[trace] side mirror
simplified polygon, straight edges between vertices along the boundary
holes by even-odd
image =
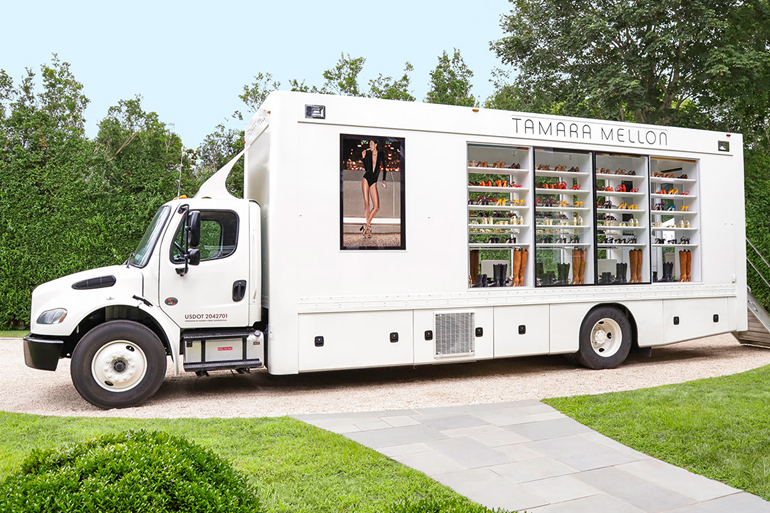
[[[201,225],[200,224],[200,211],[190,211],[188,214],[188,232],[187,236],[188,248],[193,248],[199,246],[200,242]]]
[[[189,265],[195,266],[199,265],[200,261],[200,250],[196,248],[195,248],[188,250],[187,260],[188,258]]]

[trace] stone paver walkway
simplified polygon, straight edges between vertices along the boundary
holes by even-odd
[[[380,412],[300,415],[293,418],[343,435],[422,472],[471,499],[488,507],[539,513],[636,513],[643,512],[710,513],[715,512],[770,513],[770,503],[755,496],[660,461],[626,447],[572,420],[546,404],[534,401]]]

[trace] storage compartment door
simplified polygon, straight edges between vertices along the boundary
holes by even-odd
[[[495,335],[494,352],[494,357],[535,355],[536,354],[547,354],[549,350],[549,305],[533,305],[531,306],[517,306],[495,307],[494,312],[494,331]]]
[[[664,301],[663,310],[664,337],[667,343],[675,342],[704,337],[729,331],[729,298],[707,298],[705,299],[681,299]]]
[[[366,312],[344,313],[304,314],[299,315],[299,372],[339,369],[404,365],[411,365],[413,361],[413,324],[411,311],[397,311],[395,312]]]

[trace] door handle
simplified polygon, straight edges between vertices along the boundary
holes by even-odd
[[[246,292],[246,288],[247,280],[239,280],[234,282],[233,287],[232,294],[232,298],[234,302],[240,302],[244,297]]]

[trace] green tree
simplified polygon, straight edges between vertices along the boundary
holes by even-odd
[[[323,75],[325,82],[321,92],[347,96],[364,96],[359,88],[358,80],[358,76],[363,68],[365,61],[364,57],[351,58],[349,54],[343,53],[334,68],[324,71]]]
[[[502,27],[507,36],[490,45],[504,63],[514,66],[519,74],[516,80],[529,90],[537,90],[564,100],[566,113],[657,124],[697,125],[707,119],[698,112],[708,106],[702,101],[724,87],[720,85],[734,76],[756,76],[752,71],[762,51],[748,53],[747,36],[732,28],[749,13],[750,4],[738,1],[698,0],[683,2],[676,0],[649,0],[638,2],[598,2],[586,0],[511,0],[512,11],[502,18]],[[751,0],[756,5],[765,5],[767,1]]]
[[[465,106],[477,106],[477,100],[470,92],[472,86],[469,80],[473,77],[473,73],[465,64],[458,49],[454,49],[451,59],[445,50],[438,59],[438,65],[430,74],[430,88],[425,101],[431,103]]]
[[[410,93],[410,79],[409,75],[414,69],[410,62],[405,63],[404,73],[400,79],[394,80],[391,76],[384,77],[380,73],[377,78],[369,81],[370,89],[368,96],[375,98],[387,99],[405,101],[415,101],[415,97]]]

